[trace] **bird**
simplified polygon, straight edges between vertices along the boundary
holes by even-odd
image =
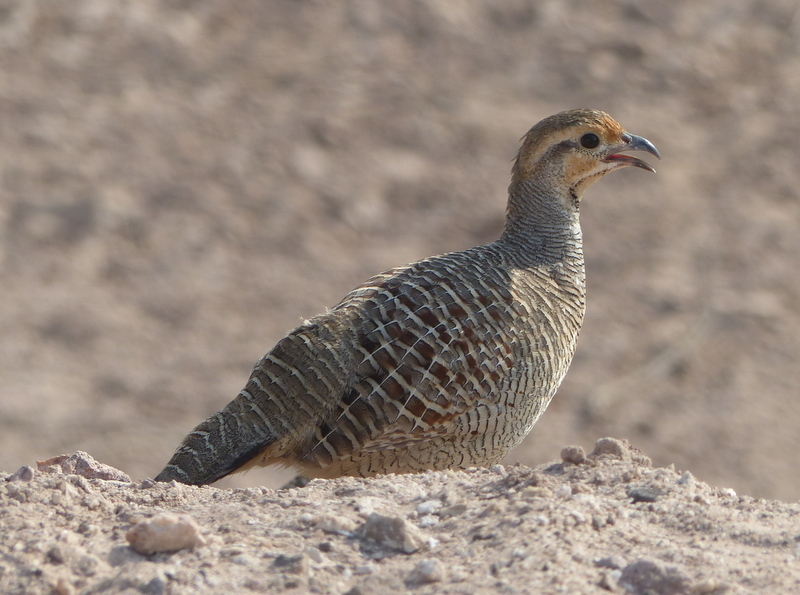
[[[285,336],[255,365],[244,388],[227,406],[198,425],[184,439],[156,480],[201,486],[255,466],[277,465],[292,468],[306,478],[369,477],[382,474],[492,466],[522,441],[551,402],[572,361],[585,311],[585,272],[579,211],[584,190],[607,173],[630,166],[656,172],[649,163],[626,153],[640,150],[661,159],[657,148],[647,139],[627,132],[610,115],[594,109],[573,109],[542,119],[525,134],[512,168],[504,229],[496,242],[436,256],[380,273],[350,292],[333,308],[304,322]]]

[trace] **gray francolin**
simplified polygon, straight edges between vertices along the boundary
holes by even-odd
[[[647,139],[627,133],[614,119],[600,111],[581,109],[562,112],[539,122],[526,134],[513,167],[504,233],[496,242],[466,250],[433,257],[377,275],[347,295],[334,309],[308,320],[290,332],[257,363],[243,391],[223,409],[196,427],[184,440],[156,480],[207,485],[239,469],[276,464],[291,467],[308,477],[362,476],[494,465],[526,436],[552,399],[572,360],[584,314],[585,278],[579,212],[582,193],[605,173],[631,165],[654,172],[650,164],[622,152],[643,151],[660,158],[657,150]]]

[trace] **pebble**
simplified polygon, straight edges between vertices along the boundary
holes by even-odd
[[[275,559],[272,565],[273,568],[282,572],[290,574],[307,574],[308,570],[308,558],[303,554],[292,556],[278,555]]]
[[[131,479],[127,474],[115,468],[97,461],[90,455],[83,451],[77,451],[71,455],[60,455],[41,461],[37,461],[37,467],[39,471],[46,472],[60,471],[66,474],[77,475],[89,479],[114,480],[130,483]]]
[[[353,574],[358,575],[369,575],[374,573],[375,569],[373,565],[362,565],[357,567],[353,570]]]
[[[318,564],[321,564],[325,562],[325,558],[323,555],[321,550],[316,547],[311,546],[307,546],[304,551],[310,560]]]
[[[562,449],[560,454],[563,462],[571,463],[577,465],[581,464],[586,462],[586,454],[584,449],[579,446],[567,446]]]
[[[619,577],[619,584],[628,591],[634,593],[643,593],[647,592],[668,594],[692,593],[692,582],[688,575],[675,567],[667,567],[653,561],[644,559],[639,559],[623,568]]]
[[[148,555],[159,552],[170,552],[185,549],[193,549],[206,543],[199,533],[199,528],[193,519],[187,515],[176,515],[168,513],[162,513],[150,519],[144,520],[133,526],[126,534],[126,538],[133,550],[144,555]]]
[[[8,482],[15,482],[17,481],[28,482],[32,481],[35,475],[35,471],[31,466],[26,465],[23,466],[9,477],[7,479]]]
[[[439,510],[437,514],[441,519],[453,516],[458,516],[466,512],[468,508],[466,504],[461,503],[455,504],[445,507]]]
[[[247,554],[239,554],[230,558],[230,561],[235,564],[243,566],[255,566],[258,562],[257,558]]]
[[[633,503],[642,502],[655,502],[661,496],[665,495],[666,491],[662,489],[650,487],[636,487],[628,490],[627,495],[628,497],[632,498]]]
[[[440,560],[431,558],[432,559],[425,559],[416,564],[405,580],[405,583],[409,586],[423,585],[438,582],[443,580],[445,575],[445,569],[444,565]]]
[[[329,515],[323,515],[318,520],[315,526],[325,532],[349,536],[356,529],[357,525],[353,520],[343,516]]]
[[[490,467],[489,470],[493,473],[500,475],[504,477],[507,475],[507,471],[506,471],[505,467],[499,464],[495,464]]]
[[[417,526],[422,528],[431,527],[439,523],[439,517],[429,514],[424,516],[418,521]]]
[[[383,547],[408,554],[415,552],[428,542],[422,531],[401,517],[390,517],[372,513],[367,518],[364,524],[359,531],[362,538]]]
[[[618,555],[613,555],[601,558],[594,561],[594,566],[601,568],[606,568],[614,570],[623,568],[626,564],[625,560],[622,556]]]
[[[622,460],[628,460],[630,457],[628,449],[622,441],[612,438],[602,438],[596,441],[594,449],[590,456],[596,457],[602,455],[609,455]]]
[[[428,500],[418,505],[416,511],[421,516],[428,515],[432,514],[438,510],[442,507],[442,502],[438,500]]]

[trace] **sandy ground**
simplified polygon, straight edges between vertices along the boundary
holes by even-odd
[[[0,482],[0,552],[0,593],[55,594],[116,592],[158,594],[278,592],[347,594],[392,593],[631,593],[639,595],[714,595],[741,593],[796,593],[800,587],[800,506],[739,496],[731,489],[716,489],[672,468],[653,468],[646,456],[618,440],[604,438],[587,458],[579,447],[566,450],[561,462],[534,467],[516,466],[360,479],[315,480],[303,488],[278,491],[264,488],[226,489],[99,479],[58,472],[34,472],[34,476]],[[91,461],[82,474],[93,476]]]
[[[651,139],[664,154],[657,176],[630,170],[607,177],[586,195],[582,213],[588,274],[588,312],[575,361],[560,393],[529,439],[507,461],[534,464],[551,460],[565,442],[589,446],[604,434],[629,438],[660,464],[690,469],[699,479],[755,496],[795,500],[800,496],[800,475],[786,472],[800,446],[800,277],[794,273],[800,252],[800,149],[794,141],[800,134],[800,22],[795,1],[563,1],[339,3],[247,0],[123,3],[78,0],[63,2],[0,2],[0,469],[9,470],[59,452],[87,451],[137,478],[155,475],[187,431],[238,393],[253,363],[297,322],[335,304],[348,290],[378,271],[426,256],[491,241],[501,230],[510,165],[521,135],[541,117],[574,106],[606,109],[631,131]],[[228,485],[279,486],[283,477],[252,473]]]
[[[253,363],[298,321],[336,303],[347,291],[380,269],[493,240],[501,229],[510,164],[520,136],[541,117],[579,105],[603,109],[659,147],[664,158],[656,176],[630,170],[607,177],[586,195],[582,212],[588,279],[588,312],[575,361],[558,395],[528,439],[506,462],[536,465],[555,459],[564,443],[590,447],[602,435],[630,439],[659,466],[688,469],[700,480],[750,496],[795,502],[800,494],[794,454],[800,450],[800,277],[794,272],[800,255],[800,144],[800,19],[796,2],[784,0],[724,2],[559,1],[339,3],[255,0],[112,3],[96,0],[18,2],[0,0],[0,469],[9,472],[55,454],[82,450],[140,480],[155,475],[187,431],[238,393]],[[222,487],[277,487],[287,474],[265,471],[238,476]],[[176,488],[136,491],[119,486],[127,499]],[[234,501],[242,492],[198,491]],[[26,489],[52,490],[38,475]],[[89,485],[104,498],[111,488]]]

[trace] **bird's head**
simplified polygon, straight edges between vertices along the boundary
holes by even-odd
[[[539,122],[524,136],[521,148],[513,167],[512,189],[525,182],[554,184],[558,186],[549,190],[563,190],[562,197],[571,203],[570,208],[576,208],[584,191],[593,183],[608,172],[628,166],[632,166],[655,172],[649,164],[635,157],[623,153],[630,151],[644,151],[660,159],[659,151],[645,138],[628,133],[612,118],[604,112],[588,109],[577,109],[558,113]]]

